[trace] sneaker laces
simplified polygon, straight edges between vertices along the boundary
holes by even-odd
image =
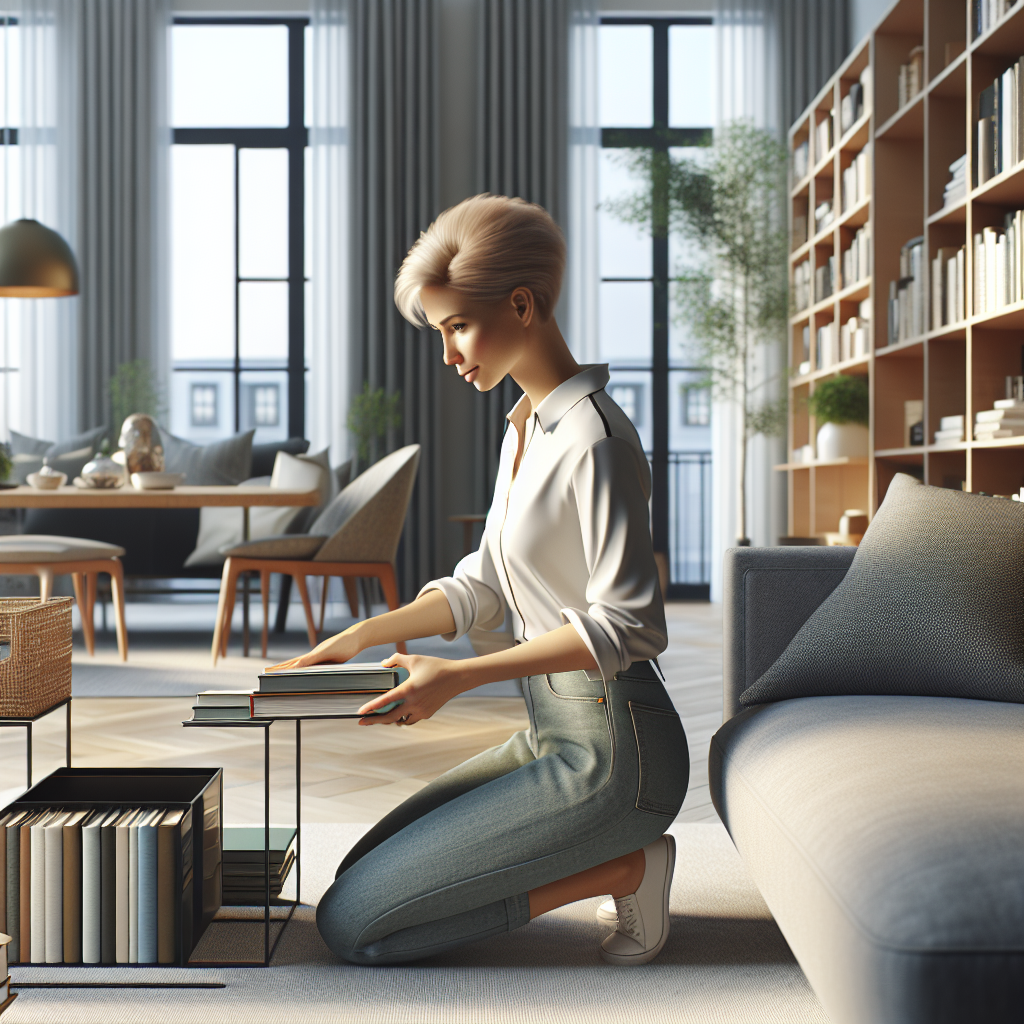
[[[618,917],[617,931],[621,932],[640,944],[644,946],[644,934],[643,921],[635,894],[631,894],[621,898],[614,898]]]

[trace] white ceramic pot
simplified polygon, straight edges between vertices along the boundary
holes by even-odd
[[[869,436],[868,428],[860,424],[850,423],[839,424],[826,423],[817,432],[817,460],[822,461],[833,461],[844,457],[855,458],[868,456]]]

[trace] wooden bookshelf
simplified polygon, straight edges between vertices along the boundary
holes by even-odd
[[[807,143],[806,173],[797,178],[791,161],[789,201],[791,291],[797,296],[797,268],[810,259],[810,303],[790,317],[788,460],[775,468],[788,477],[788,533],[795,536],[817,536],[836,531],[844,509],[861,507],[873,515],[896,472],[907,472],[930,484],[998,494],[1015,494],[1024,483],[1024,437],[973,441],[974,415],[1004,396],[1005,376],[1022,374],[1024,300],[982,314],[974,308],[973,237],[987,226],[999,225],[1007,212],[1024,208],[1024,159],[976,188],[973,184],[978,158],[975,127],[980,92],[1024,53],[1024,0],[1018,0],[998,23],[979,36],[974,31],[973,0],[897,0],[869,35],[854,50],[788,132],[791,155]],[[799,460],[796,450],[815,441],[818,426],[808,412],[807,400],[822,380],[840,373],[867,376],[871,399],[869,457],[829,462]],[[888,344],[889,282],[899,279],[901,246],[922,235],[924,331]],[[931,262],[939,249],[965,246],[966,316],[957,322],[935,325],[931,313]],[[830,324],[838,337],[842,325],[858,313],[863,299],[871,310],[865,351],[818,366],[816,338],[819,327]],[[869,276],[848,283],[840,275],[830,296],[815,293],[815,273],[835,255],[842,275],[842,254],[863,226],[870,232]],[[866,196],[842,209],[842,174],[865,148],[871,172]],[[921,90],[899,107],[900,70],[917,46]],[[906,446],[904,402],[923,401],[924,445]],[[839,123],[841,103],[864,74],[864,112],[843,132]],[[944,206],[950,164],[967,153],[967,195]],[[941,417],[959,414],[965,417],[964,439],[959,443],[934,444]],[[816,230],[815,208],[833,199],[833,220]],[[831,147],[822,152],[820,123],[835,113]]]

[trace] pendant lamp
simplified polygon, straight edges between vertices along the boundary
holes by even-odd
[[[79,276],[75,258],[70,247],[60,234],[32,219],[18,219],[0,229],[0,297],[55,297],[79,294]]]

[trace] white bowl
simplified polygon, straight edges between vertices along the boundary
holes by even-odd
[[[132,485],[137,489],[172,489],[183,482],[186,474],[169,472],[141,472],[131,474]]]
[[[42,489],[49,490],[56,489],[64,485],[67,480],[67,475],[61,471],[53,475],[36,472],[28,475],[27,480],[28,484],[35,489]]]

